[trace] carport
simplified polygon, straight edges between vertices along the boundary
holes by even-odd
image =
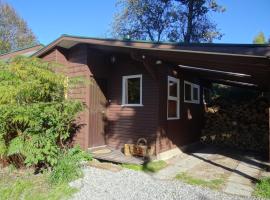
[[[191,73],[201,78],[210,83],[218,83],[226,85],[247,88],[253,89],[261,92],[270,102],[270,46],[264,45],[210,45],[202,45],[197,46],[183,46],[176,50],[172,49],[164,51],[160,50],[141,50],[136,53],[145,58],[147,64],[150,65],[161,61],[174,67],[177,66],[183,70]],[[269,129],[268,154],[270,160],[270,128]],[[270,127],[270,114],[268,115],[269,127]],[[270,106],[268,109],[270,113]]]

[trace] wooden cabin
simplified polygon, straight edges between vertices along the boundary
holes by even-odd
[[[96,147],[107,146],[116,149],[122,149],[125,144],[135,144],[139,138],[145,138],[153,151],[153,156],[158,159],[166,159],[176,155],[189,146],[198,142],[203,124],[204,104],[204,89],[209,87],[210,83],[214,82],[253,88],[268,92],[270,87],[270,46],[264,45],[216,44],[186,44],[142,42],[126,40],[113,40],[63,35],[33,55],[48,61],[58,62],[64,66],[66,74],[70,77],[83,76],[92,83],[69,91],[69,98],[82,100],[88,107],[80,116],[78,121],[83,125],[81,129],[77,134],[75,140],[85,149]]]

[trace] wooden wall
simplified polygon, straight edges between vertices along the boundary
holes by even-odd
[[[159,110],[160,108],[159,117],[159,128],[157,133],[156,148],[157,153],[160,153],[172,149],[176,147],[180,148],[187,145],[198,141],[201,133],[201,129],[203,124],[203,116],[202,91],[202,87],[200,87],[200,104],[186,103],[184,101],[184,80],[197,84],[201,84],[199,79],[193,75],[182,71],[178,68],[174,68],[170,66],[159,66],[160,93],[159,97],[160,99],[160,103]],[[167,79],[168,75],[180,79],[180,119],[174,120],[167,120]],[[188,116],[189,112],[192,117],[191,120]]]
[[[108,116],[107,114],[109,125],[108,130],[106,134],[106,142],[107,144],[116,148],[122,148],[125,143],[136,143],[138,139],[142,137],[147,139],[147,140],[151,146],[155,147],[155,143],[158,123],[158,110],[159,105],[158,92],[158,85],[157,81],[153,79],[145,69],[142,63],[134,61],[128,56],[116,57],[116,63],[110,65],[110,73],[108,85],[108,99],[109,103],[108,108]],[[125,106],[121,106],[122,102],[122,77],[129,75],[137,75],[142,73],[142,102],[143,106],[133,107]]]
[[[67,51],[57,48],[44,55],[43,59],[47,61],[54,61],[63,64],[66,74],[71,77],[78,76],[83,76],[92,83],[70,90],[68,97],[81,100],[87,107],[86,111],[80,114],[77,122],[83,125],[75,139],[84,149],[94,146],[105,144],[118,149],[122,148],[125,143],[135,143],[141,137],[146,138],[155,149],[157,154],[173,148],[189,144],[198,140],[203,120],[202,87],[200,93],[201,104],[194,104],[184,103],[184,80],[199,84],[201,82],[192,75],[185,73],[176,68],[166,65],[162,65],[156,66],[158,76],[157,80],[152,77],[141,62],[134,61],[128,54],[120,54],[116,56],[116,61],[113,65],[110,61],[110,54],[89,47],[82,44],[74,47]],[[129,75],[136,75],[142,73],[143,95],[142,102],[143,106],[135,107],[122,106],[122,77]],[[180,79],[180,120],[167,120],[167,75],[173,76]],[[98,105],[104,105],[105,114],[103,118],[100,114],[103,108]],[[192,116],[192,120],[187,118],[188,109]],[[177,71],[176,76],[172,71]],[[100,136],[104,136],[104,140]]]

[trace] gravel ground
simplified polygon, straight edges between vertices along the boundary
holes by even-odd
[[[194,200],[198,199],[203,200],[230,200],[255,199],[253,198],[243,198],[238,196],[234,196],[200,187],[188,185],[178,181],[168,181],[155,179],[149,175],[141,172],[137,172],[132,170],[124,169],[118,172],[113,172],[106,170],[90,167],[84,168],[84,178],[75,181],[69,184],[79,189],[79,192],[73,195],[73,200],[121,200],[141,200],[179,200]]]

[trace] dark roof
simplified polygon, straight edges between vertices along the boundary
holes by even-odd
[[[13,53],[20,51],[26,50],[29,49],[40,46],[41,48],[46,46],[42,44],[33,44],[35,45],[30,45],[25,47],[16,49],[5,53],[0,54],[0,56],[1,56]]]
[[[8,60],[16,56],[20,55],[28,57],[31,56],[39,50],[43,48],[45,46],[38,44],[37,45],[27,46],[29,47],[17,49],[0,55],[0,60]]]
[[[270,45],[254,44],[232,44],[210,43],[189,43],[191,44],[183,43],[161,42],[142,41],[128,40],[109,39],[79,36],[68,35],[64,34],[54,41],[35,54],[40,55],[44,53],[54,46],[60,46],[65,48],[69,48],[79,43],[87,43],[95,45],[101,45],[115,47],[133,48],[140,49],[152,49],[170,51],[190,51],[202,53],[204,52],[207,53],[230,54],[243,55],[257,56],[270,57]],[[71,43],[73,42],[73,45],[67,46],[63,45],[64,41]]]
[[[167,65],[183,68],[181,70],[187,70],[201,77],[211,81],[222,83],[246,86],[249,87],[257,87],[263,90],[270,90],[270,85],[269,81],[270,73],[270,45],[238,44],[193,44],[171,43],[156,43],[145,41],[117,40],[113,39],[105,39],[65,35],[63,35],[33,55],[35,56],[41,57],[53,49],[58,47],[62,48],[69,49],[79,44],[87,44],[91,50],[92,49],[100,50],[107,54],[122,53],[129,54],[132,59],[138,60],[143,63],[147,62],[151,62],[151,65],[155,65],[158,60]]]

